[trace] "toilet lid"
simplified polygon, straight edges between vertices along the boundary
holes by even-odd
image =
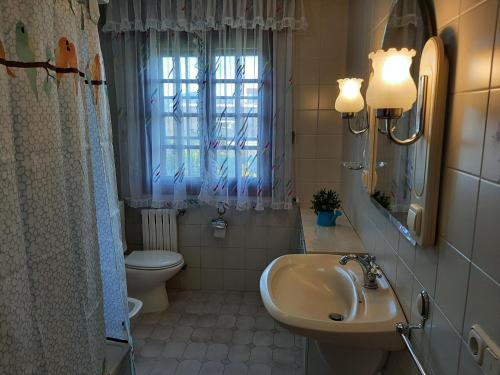
[[[129,255],[125,259],[125,264],[127,267],[141,269],[152,269],[167,268],[175,266],[179,264],[183,261],[182,255],[176,252],[159,250],[145,250],[143,251],[134,251]]]

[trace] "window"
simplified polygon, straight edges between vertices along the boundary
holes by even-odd
[[[164,133],[162,143],[162,157],[166,162],[163,174],[168,178],[176,178],[181,175],[187,178],[199,178],[201,174],[201,118],[209,119],[208,129],[211,133],[211,139],[217,162],[217,174],[227,180],[236,179],[237,176],[248,179],[258,178],[257,162],[259,101],[259,57],[254,55],[235,56],[218,54],[211,57],[211,75],[206,88],[207,98],[201,98],[199,92],[199,73],[198,68],[201,64],[196,56],[184,56],[178,57],[164,56],[162,62],[162,85],[164,105]],[[207,106],[201,105],[203,99],[206,99]],[[199,113],[205,109],[210,113]]]
[[[181,173],[185,177],[200,177],[200,141],[198,104],[200,99],[198,95],[198,58],[190,56],[184,57],[163,57],[163,74],[164,125],[163,156],[165,162],[165,176],[174,178]]]

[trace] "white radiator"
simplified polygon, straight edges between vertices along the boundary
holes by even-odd
[[[177,251],[178,234],[177,233],[177,210],[173,209],[145,209],[141,211],[142,217],[143,245],[145,250],[160,250]]]

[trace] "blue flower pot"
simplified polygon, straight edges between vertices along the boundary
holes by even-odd
[[[333,212],[327,211],[329,212],[319,211],[317,214],[317,225],[321,226],[328,227],[336,226],[336,221],[337,217],[341,216],[342,212],[338,210],[337,210]]]

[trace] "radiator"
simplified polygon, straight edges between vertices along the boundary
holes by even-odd
[[[177,231],[177,210],[173,209],[146,209],[141,211],[142,217],[143,245],[145,250],[160,250],[177,251],[178,236]]]

